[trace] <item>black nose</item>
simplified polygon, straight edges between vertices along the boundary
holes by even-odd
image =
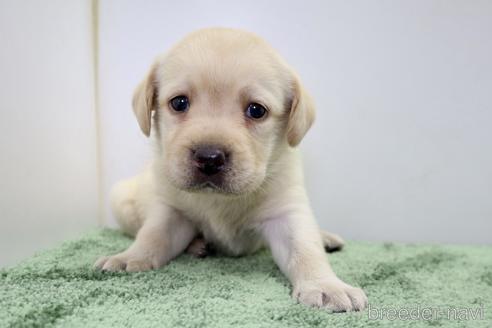
[[[200,172],[208,176],[214,175],[220,172],[224,168],[226,161],[226,153],[221,149],[215,146],[201,146],[192,151],[194,164]]]

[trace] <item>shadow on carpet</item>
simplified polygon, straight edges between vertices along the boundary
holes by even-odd
[[[369,297],[369,309],[359,313],[331,313],[297,304],[290,296],[290,285],[277,268],[268,251],[241,258],[211,257],[199,260],[184,254],[160,270],[141,273],[105,273],[94,271],[91,266],[99,256],[111,254],[125,249],[132,241],[113,230],[97,230],[79,240],[67,242],[56,249],[42,253],[14,267],[0,271],[0,327],[7,327],[241,327],[472,327],[492,327],[492,248],[476,246],[443,246],[349,242],[343,251],[327,255],[338,275],[348,283],[362,287]]]

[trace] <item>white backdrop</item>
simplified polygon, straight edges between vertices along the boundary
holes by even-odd
[[[484,0],[350,1],[155,1],[99,0],[99,50],[94,52],[91,0],[61,1],[2,0],[0,4],[0,150],[0,266],[11,264],[37,250],[48,247],[97,225],[99,205],[103,207],[104,222],[115,225],[107,204],[107,193],[116,180],[135,174],[150,158],[149,142],[140,132],[130,107],[132,92],[155,57],[192,30],[212,26],[239,27],[256,32],[271,42],[298,71],[318,104],[318,120],[302,144],[310,196],[320,225],[349,239],[473,243],[492,243],[492,44],[492,2]],[[99,117],[95,108],[94,60],[99,59]],[[98,141],[103,149],[98,168]],[[101,137],[97,139],[97,124],[101,125]],[[99,182],[102,186],[102,197],[98,197]]]
[[[137,173],[150,156],[148,142],[140,132],[131,110],[130,103],[133,90],[157,54],[163,52],[187,33],[202,27],[216,26],[239,27],[256,32],[271,42],[298,71],[317,102],[318,120],[302,144],[310,196],[320,225],[350,239],[474,243],[492,243],[492,217],[492,1],[278,1],[136,1],[104,0],[100,4],[100,79],[104,185],[106,194],[114,181]],[[108,209],[106,218],[111,225],[113,221]]]
[[[305,159],[308,187],[316,215],[322,227],[335,231],[350,239],[474,243],[492,243],[492,43],[492,2],[475,0],[361,1],[183,1],[179,2],[99,0],[99,51],[94,51],[92,4],[90,0],[62,1],[2,0],[0,4],[0,172],[0,268],[97,225],[99,205],[104,208],[103,214],[106,224],[115,225],[107,204],[107,194],[114,181],[137,173],[150,157],[148,141],[140,132],[130,107],[133,89],[157,54],[167,49],[187,33],[200,27],[219,26],[239,27],[256,32],[270,41],[299,72],[318,104],[318,120],[302,144]],[[94,60],[99,57],[100,96],[99,117],[95,107]],[[98,168],[98,141],[102,146],[102,166]],[[97,139],[97,124],[101,126],[101,139]],[[102,186],[102,198],[98,197],[99,182]]]
[[[0,267],[12,264],[40,249],[47,248],[97,225],[98,205],[98,190],[96,156],[96,141],[94,100],[91,3],[85,0],[3,1],[0,5],[0,173]]]

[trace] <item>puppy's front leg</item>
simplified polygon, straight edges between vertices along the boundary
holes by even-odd
[[[126,271],[130,272],[143,271],[159,268],[178,255],[185,249],[196,234],[196,229],[189,221],[181,216],[180,213],[164,204],[154,204],[148,213],[148,216],[137,234],[134,242],[128,249],[118,254],[112,256],[100,258],[95,264],[96,268],[109,271]]]
[[[293,210],[288,210],[277,217],[269,220],[262,225],[262,233],[270,248],[275,261],[281,270],[289,279],[293,286],[293,296],[300,302],[307,305],[326,308],[336,312],[363,310],[367,303],[367,297],[361,289],[350,286],[338,278],[332,270],[327,260],[318,228],[309,209],[300,207]]]

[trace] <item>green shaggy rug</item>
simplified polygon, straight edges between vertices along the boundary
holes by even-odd
[[[97,257],[124,250],[132,241],[113,230],[100,230],[91,233],[79,240],[68,242],[56,249],[41,253],[15,267],[0,271],[0,327],[210,327],[407,327],[492,327],[492,247],[410,245],[379,243],[349,242],[343,251],[327,255],[339,276],[347,282],[362,287],[369,297],[370,309],[359,313],[331,313],[297,304],[290,296],[290,285],[277,268],[267,250],[253,256],[238,258],[212,257],[197,259],[185,254],[160,270],[141,273],[106,273],[93,271],[92,266]]]

